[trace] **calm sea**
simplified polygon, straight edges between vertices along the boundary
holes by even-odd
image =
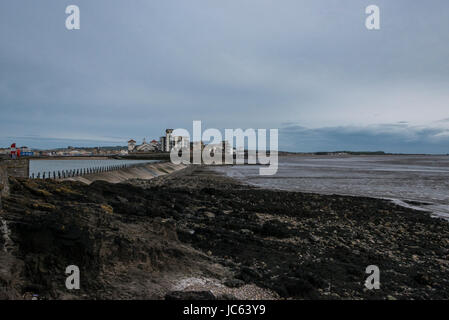
[[[258,171],[259,166],[239,166],[219,167],[215,169],[225,173],[230,176],[260,187],[327,194],[335,194],[365,196],[390,199],[398,204],[420,210],[430,211],[433,215],[449,219],[449,156],[436,156],[388,155],[383,156],[297,156],[279,157],[279,170],[275,176],[259,176]],[[416,201],[422,203],[417,205]]]

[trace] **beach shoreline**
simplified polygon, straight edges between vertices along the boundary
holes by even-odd
[[[397,204],[421,211],[427,211],[433,216],[448,220],[449,216],[448,180],[449,176],[449,157],[441,155],[343,155],[324,155],[316,156],[310,155],[283,157],[279,158],[277,174],[272,176],[259,176],[258,167],[244,166],[234,166],[230,168],[217,167],[216,170],[245,183],[264,188],[330,195],[334,194],[354,196],[363,196],[390,200]]]
[[[374,198],[316,194],[257,188],[222,175],[207,166],[193,166],[150,180],[130,180],[125,183],[112,184],[104,181],[95,181],[89,185],[71,181],[10,179],[11,195],[3,200],[2,222],[7,226],[9,242],[0,237],[1,259],[0,281],[2,298],[21,299],[26,292],[37,294],[43,299],[163,299],[167,297],[193,297],[188,291],[213,292],[209,298],[272,299],[449,299],[449,281],[445,278],[449,271],[449,225],[422,212],[395,205],[388,201]],[[78,265],[83,275],[82,289],[75,292],[65,289],[65,267],[70,264]],[[367,277],[365,270],[371,264],[380,268],[381,290],[369,290],[363,285]]]

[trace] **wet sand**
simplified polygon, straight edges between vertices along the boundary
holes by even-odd
[[[250,184],[261,187],[304,192],[313,192],[323,194],[335,194],[359,196],[367,196],[392,200],[397,204],[429,212],[436,216],[449,219],[449,156],[419,155],[402,155],[354,156],[350,155],[328,156],[294,155],[279,158],[279,170],[275,176],[259,176],[258,171],[259,166],[246,166],[218,167],[217,170],[229,176]]]

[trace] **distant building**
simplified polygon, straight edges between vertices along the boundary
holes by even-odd
[[[166,129],[166,132],[165,143],[163,147],[165,152],[170,152],[171,149],[173,145],[172,142],[172,137],[173,129]]]
[[[26,146],[23,146],[18,149],[20,149],[20,153],[21,157],[34,156],[34,152],[32,152],[30,148]]]
[[[147,143],[145,137],[141,145],[136,145],[136,141],[132,140],[128,141],[128,153],[135,152],[155,152],[160,150],[160,144],[155,140],[153,140],[149,143]]]
[[[137,145],[135,140],[132,139],[128,141],[128,153],[137,152],[155,152],[157,151],[170,152],[172,148],[176,145],[182,148],[188,148],[190,144],[189,137],[185,136],[173,136],[173,129],[165,129],[165,136],[161,136],[158,142],[154,138],[151,142],[147,143],[144,137],[143,142],[141,145]]]
[[[166,136],[162,136],[161,135],[160,140],[161,151],[166,151]]]
[[[172,144],[170,150],[174,147],[176,146],[179,148],[189,148],[190,144],[189,137],[183,136],[173,136],[172,139]]]
[[[80,155],[80,151],[76,150],[73,150],[69,152],[68,151],[69,155],[73,156],[77,156]]]
[[[155,147],[151,143],[147,143],[144,137],[143,142],[143,143],[135,148],[135,152],[152,152],[157,151]]]
[[[215,154],[218,150],[219,151],[223,154],[233,154],[234,152],[227,140],[223,140],[221,143],[215,144],[209,144],[206,146],[205,147],[207,151]]]
[[[132,152],[135,149],[136,145],[136,141],[132,139],[128,141],[128,152]]]
[[[235,153],[232,151],[234,151],[231,147],[228,141],[227,140],[223,140],[222,143],[222,147],[224,155],[225,154],[230,154]]]
[[[160,150],[161,148],[160,143],[157,141],[153,139],[150,143],[151,147],[152,145],[155,150]]]
[[[173,129],[166,129],[166,135],[161,137],[160,138],[160,145],[162,150],[166,152],[171,152],[172,148],[176,146],[182,148],[189,148],[190,143],[189,138],[190,137],[184,136],[174,136],[173,133]]]

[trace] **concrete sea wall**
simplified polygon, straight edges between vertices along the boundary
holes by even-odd
[[[186,168],[187,166],[182,164],[176,165],[169,162],[163,162],[159,163],[152,163],[140,166],[128,168],[123,169],[115,171],[105,172],[67,178],[60,180],[75,181],[79,181],[88,184],[92,183],[93,181],[100,180],[106,181],[112,183],[118,183],[123,182],[130,179],[151,179],[160,176],[168,174]]]
[[[11,176],[15,177],[28,178],[29,176],[29,160],[27,159],[21,159],[19,160],[8,160],[2,161],[6,164],[8,175]]]
[[[21,177],[29,177],[29,162],[28,158],[23,160],[0,160],[0,209],[1,207],[1,198],[9,195],[9,189],[8,176]]]
[[[6,196],[10,193],[9,192],[8,176],[6,162],[1,161],[0,164],[0,205],[1,203],[1,198],[2,196]]]

